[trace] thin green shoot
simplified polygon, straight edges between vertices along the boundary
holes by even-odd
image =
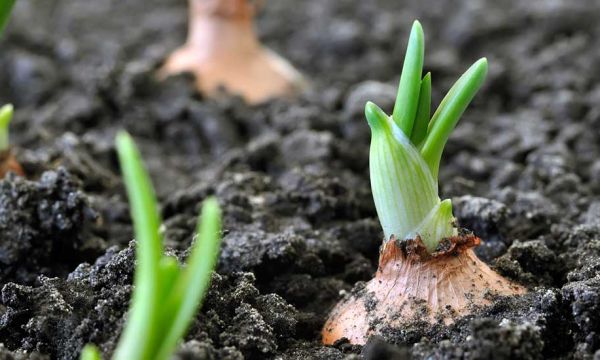
[[[368,101],[365,107],[365,116],[372,131],[387,130],[386,126],[387,122],[388,116],[381,108],[374,103],[370,101]]]
[[[157,309],[166,294],[159,291],[162,282],[160,269],[158,265],[162,257],[163,249],[159,229],[160,223],[157,203],[149,177],[143,166],[141,157],[131,137],[124,133],[119,133],[116,139],[116,143],[124,181],[129,199],[135,234],[137,241],[136,255],[137,263],[134,278],[135,291],[132,296],[132,306],[127,324],[119,342],[115,355],[116,359],[151,359],[151,346],[158,341],[157,337],[158,317]],[[146,339],[142,343],[139,339]]]
[[[99,351],[96,346],[90,344],[86,344],[82,350],[80,357],[81,360],[101,360],[100,354]]]
[[[418,108],[410,139],[413,144],[418,147],[426,137],[428,125],[430,117],[431,107],[431,73],[427,73],[421,82],[419,95]]]
[[[0,153],[8,151],[10,146],[9,143],[9,126],[11,121],[13,117],[14,109],[12,105],[8,104],[0,108]]]
[[[203,204],[197,227],[197,237],[185,268],[181,269],[176,259],[164,255],[159,227],[161,222],[156,199],[150,179],[142,163],[141,157],[133,140],[127,133],[122,132],[117,135],[116,144],[125,184],[130,203],[135,235],[138,242],[136,250],[136,266],[134,278],[134,290],[127,321],[113,357],[118,360],[168,360],[184,335],[198,310],[210,284],[211,275],[217,261],[220,244],[221,215],[217,201],[213,198],[206,199]]]
[[[399,84],[398,93],[392,115],[395,122],[402,131],[406,134],[411,134],[412,129],[415,118],[417,112],[419,95],[421,84],[421,74],[423,66],[424,52],[424,34],[420,23],[416,20],[413,24],[407,47],[407,50],[401,75]]]
[[[16,2],[16,0],[1,0],[0,3],[0,33],[2,33],[6,26],[11,13],[13,7]]]
[[[482,58],[473,64],[459,79],[450,90],[439,106],[430,122],[427,137],[421,149],[421,153],[431,169],[436,179],[439,169],[439,165],[444,148],[449,137],[464,112],[483,83],[486,77],[488,66],[486,58]]]
[[[3,106],[0,110],[0,152],[8,151],[9,146],[9,135],[8,128],[13,115],[13,106],[9,104]],[[1,35],[5,28],[16,0],[0,0],[0,33]]]

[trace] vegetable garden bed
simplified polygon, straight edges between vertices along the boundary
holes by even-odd
[[[85,343],[95,343],[107,359],[117,344],[131,296],[135,254],[132,223],[114,142],[118,130],[126,129],[138,144],[161,205],[165,250],[183,263],[190,253],[202,202],[213,195],[221,206],[223,237],[219,263],[202,308],[177,352],[179,359],[391,359],[411,355],[415,358],[592,358],[600,346],[600,81],[599,4],[592,2],[463,1],[458,3],[330,0],[269,0],[257,18],[259,36],[265,44],[290,61],[308,80],[311,88],[300,96],[251,106],[230,95],[211,101],[195,91],[193,77],[183,74],[160,82],[155,75],[165,58],[185,40],[187,5],[185,1],[147,0],[63,0],[41,1],[19,0],[0,44],[0,103],[16,106],[11,128],[12,151],[28,178],[11,175],[0,181],[0,357],[23,359],[77,359]],[[505,278],[528,287],[527,295],[503,298],[448,325],[418,319],[370,339],[364,347],[341,341],[327,347],[321,344],[321,330],[332,307],[358,283],[373,278],[383,237],[372,196],[369,178],[370,129],[364,117],[365,102],[373,101],[391,115],[411,23],[418,17],[427,35],[424,69],[432,72],[432,103],[436,106],[462,72],[483,55],[490,61],[487,79],[447,143],[439,173],[440,198],[451,199],[455,218],[484,241],[474,252]]]

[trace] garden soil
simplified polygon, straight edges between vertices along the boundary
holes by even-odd
[[[185,40],[187,4],[182,0],[20,0],[0,47],[0,103],[13,102],[17,113],[10,132],[14,151],[28,178],[9,176],[0,182],[0,359],[77,359],[84,343],[96,343],[108,359],[122,330],[132,288],[135,242],[114,147],[115,132],[126,128],[139,145],[160,199],[166,250],[184,262],[194,238],[194,228],[202,199],[214,194],[224,210],[223,245],[217,270],[201,310],[174,358],[179,359],[585,359],[600,358],[600,197],[600,1],[523,1],[269,0],[257,23],[261,40],[302,70],[312,87],[299,97],[252,107],[232,95],[208,100],[193,90],[193,79],[185,74],[160,83],[154,75],[167,55]],[[418,17],[426,32],[426,70],[432,72],[435,105],[455,80],[472,62],[485,55],[491,63],[487,81],[449,140],[442,162],[439,192],[452,200],[457,221],[483,239],[476,253],[501,274],[530,288],[526,296],[498,299],[493,305],[448,326],[414,322],[372,338],[363,348],[342,341],[331,347],[321,346],[319,333],[331,308],[347,291],[374,276],[382,234],[371,195],[368,166],[370,133],[362,112],[367,99],[391,112],[410,25]]]

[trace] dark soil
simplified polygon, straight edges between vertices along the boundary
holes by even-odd
[[[201,201],[210,194],[216,195],[224,211],[224,241],[218,269],[204,305],[176,358],[181,359],[392,359],[413,358],[528,359],[600,357],[600,219],[600,3],[596,1],[422,1],[269,0],[258,22],[263,41],[295,63],[312,81],[313,89],[298,99],[250,107],[233,97],[210,101],[195,93],[188,75],[157,83],[153,73],[168,53],[182,43],[186,28],[186,2],[161,0],[20,0],[0,49],[0,103],[13,102],[18,110],[11,132],[15,152],[29,179],[9,177],[0,182],[0,359],[76,359],[84,343],[97,343],[107,359],[120,333],[130,296],[134,258],[131,222],[113,146],[114,132],[125,127],[139,144],[161,200],[168,250],[183,260],[189,247]],[[363,348],[342,343],[335,347],[320,346],[319,331],[330,308],[358,282],[372,278],[382,236],[371,196],[368,175],[369,130],[361,112],[366,100],[372,100],[390,112],[410,24],[417,17],[423,22],[427,41],[426,70],[433,72],[435,104],[460,74],[479,57],[487,56],[491,66],[487,82],[449,141],[440,173],[441,195],[453,198],[457,220],[484,240],[477,253],[502,274],[531,288],[528,296],[500,300],[485,311],[462,319],[450,327],[416,323],[374,338]]]

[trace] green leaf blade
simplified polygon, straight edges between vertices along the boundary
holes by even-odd
[[[220,233],[221,229],[221,211],[215,198],[209,198],[204,202],[197,226],[197,239],[185,269],[174,286],[165,307],[165,313],[172,314],[168,332],[164,337],[160,348],[154,358],[156,360],[167,360],[193,320],[194,316],[201,306],[202,301],[209,287],[212,273],[217,263],[221,239]]]
[[[101,357],[99,351],[95,345],[92,344],[88,344],[84,346],[80,355],[80,360],[101,360]]]
[[[13,7],[16,2],[16,0],[1,0],[0,3],[0,34],[3,32],[7,24]]]
[[[431,106],[431,73],[427,73],[421,82],[418,107],[412,132],[410,138],[412,143],[418,148],[425,138],[427,134],[427,129],[430,118]]]
[[[380,109],[368,104],[365,112],[372,130],[369,165],[370,169],[371,188],[378,216],[383,229],[386,242],[393,236],[400,240],[404,240],[406,236],[420,224],[423,219],[439,201],[437,190],[437,183],[431,174],[428,166],[424,161],[418,151],[410,141],[391,119],[383,114]]]
[[[14,109],[11,104],[7,104],[0,108],[0,152],[8,150],[10,146],[9,141],[9,126],[11,121],[13,117]]]
[[[136,264],[134,280],[135,288],[132,297],[129,316],[115,352],[114,359],[140,360],[150,358],[151,348],[156,339],[157,320],[160,310],[158,306],[160,286],[157,280],[160,278],[159,265],[163,253],[162,240],[159,232],[160,220],[157,203],[149,176],[144,168],[140,154],[132,138],[126,132],[122,132],[117,135],[116,144],[124,181],[128,196],[137,244],[136,251]]]
[[[159,280],[160,286],[159,294],[161,295],[161,303],[165,302],[171,292],[177,281],[177,280],[181,273],[178,262],[176,258],[172,256],[164,256],[160,261],[159,266],[159,270],[160,276]]]
[[[370,127],[372,132],[386,131],[388,128],[388,116],[382,109],[372,102],[369,101],[365,106],[365,116]]]
[[[397,96],[392,117],[397,126],[402,130],[407,137],[410,137],[412,130],[418,105],[418,100],[420,89],[422,71],[424,59],[424,34],[420,23],[415,21],[412,27],[399,84]]]
[[[416,238],[418,234],[429,253],[435,252],[439,244],[442,239],[457,235],[458,231],[454,226],[454,218],[452,212],[452,205],[450,199],[446,199],[435,206],[427,215],[419,225],[408,237]]]
[[[421,148],[421,154],[429,166],[435,178],[437,178],[441,156],[446,143],[451,133],[454,129],[457,123],[469,104],[483,83],[487,74],[487,59],[483,58],[473,64],[457,81],[452,87],[440,104],[429,124],[429,131],[425,140]]]

